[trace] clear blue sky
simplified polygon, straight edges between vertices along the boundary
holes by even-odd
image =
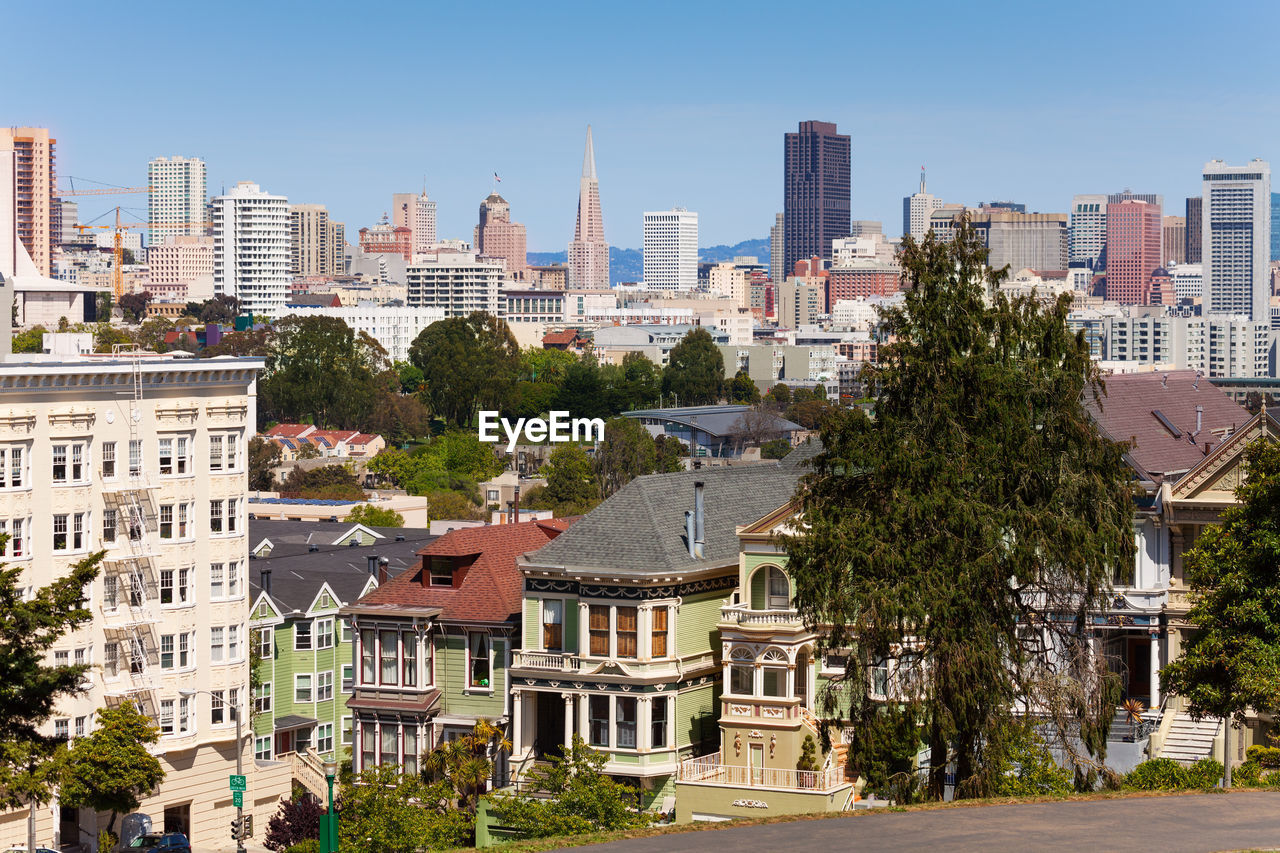
[[[1073,192],[1163,192],[1168,213],[1181,213],[1182,197],[1199,193],[1199,167],[1210,158],[1280,160],[1280,65],[1275,47],[1280,4],[1218,2],[992,3],[567,2],[417,3],[237,2],[116,4],[1,0],[0,123],[53,128],[61,173],[121,184],[144,185],[146,160],[164,154],[206,158],[211,191],[248,179],[298,202],[324,203],[352,234],[390,209],[391,193],[426,188],[439,205],[442,237],[469,237],[495,170],[516,219],[528,225],[530,250],[563,250],[572,233],[585,127],[593,124],[606,234],[615,246],[639,247],[642,211],[680,204],[700,213],[702,245],[766,236],[782,196],[782,134],[806,118],[833,121],[853,137],[853,218],[882,219],[891,235],[901,230],[901,198],[915,189],[920,165],[928,166],[930,190],[950,201],[1019,200],[1039,211],[1065,211]],[[83,199],[82,220],[104,211],[109,202]],[[1232,49],[1211,55],[1205,49],[1228,40]],[[144,208],[142,195],[124,201]]]

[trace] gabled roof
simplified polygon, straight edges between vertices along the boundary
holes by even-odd
[[[1167,493],[1169,501],[1187,501],[1236,503],[1234,489],[1239,485],[1243,471],[1239,467],[1245,452],[1252,443],[1261,439],[1280,440],[1280,421],[1272,412],[1264,409],[1256,414],[1182,477]]]
[[[1250,417],[1247,411],[1222,391],[1191,369],[1156,373],[1111,375],[1105,378],[1106,393],[1096,401],[1086,392],[1085,405],[1103,435],[1117,442],[1134,442],[1126,457],[1140,479],[1159,483],[1165,481],[1175,482],[1198,463],[1231,432],[1243,425]],[[1199,427],[1197,431],[1197,406],[1201,409]]]
[[[385,607],[389,611],[439,608],[439,620],[466,623],[502,623],[521,611],[524,586],[523,576],[515,562],[520,554],[540,548],[556,537],[572,523],[572,519],[547,520],[451,530],[418,553],[422,557],[416,567],[359,599],[357,606],[363,610]],[[468,567],[461,585],[457,587],[435,587],[423,585],[424,564],[433,556],[456,557],[475,557]]]
[[[542,339],[543,345],[569,345],[576,341],[579,337],[578,332],[573,329],[569,330],[547,333]]]
[[[643,476],[630,482],[544,549],[524,556],[520,562],[526,568],[575,569],[634,575],[667,575],[736,564],[738,557],[737,525],[748,523],[783,505],[794,492],[800,471],[774,463],[766,463]],[[696,482],[704,482],[705,544],[702,558],[690,557],[686,537],[685,512],[693,510]]]
[[[295,438],[315,432],[316,428],[312,425],[306,424],[277,424],[267,431],[264,435],[274,437],[284,437]]]

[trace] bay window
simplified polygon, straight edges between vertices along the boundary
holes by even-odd
[[[563,641],[564,602],[559,600],[542,600],[543,649],[549,651],[563,651]]]
[[[588,607],[589,629],[589,652],[592,657],[609,657],[610,609],[608,605],[592,605]]]
[[[667,744],[667,727],[669,698],[662,696],[653,698],[651,705],[651,726],[650,747],[654,749],[665,748]]]
[[[472,688],[489,689],[491,672],[491,644],[489,635],[482,633],[471,633],[469,637],[469,686]]]
[[[616,722],[617,744],[618,748],[627,749],[636,749],[637,719],[637,699],[633,697],[616,697]]]
[[[404,637],[402,665],[402,684],[406,687],[415,687],[417,683],[417,638],[415,634],[406,633]]]
[[[638,635],[637,624],[638,608],[633,606],[617,606],[616,611],[616,618],[617,658],[638,658]]]
[[[393,630],[381,630],[379,634],[379,647],[381,666],[381,679],[380,683],[388,685],[395,685],[399,682],[397,678],[398,662],[398,632]]]
[[[405,723],[403,729],[403,770],[404,774],[416,775],[418,771],[418,736],[416,725],[411,723]]]
[[[588,722],[589,746],[608,747],[610,742],[609,735],[609,716],[610,696],[594,695],[589,697],[588,706]]]
[[[361,723],[360,727],[361,743],[361,769],[365,769],[376,765],[377,730],[375,724],[366,721]]]
[[[651,638],[651,658],[665,658],[668,653],[668,618],[669,610],[665,605],[654,608],[651,612],[652,619]]]
[[[373,629],[361,629],[359,634],[361,657],[361,683],[369,685],[376,684],[376,635]]]

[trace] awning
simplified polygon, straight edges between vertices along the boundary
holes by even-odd
[[[318,720],[314,718],[309,718],[299,715],[286,715],[275,720],[275,731],[289,730],[317,724]]]

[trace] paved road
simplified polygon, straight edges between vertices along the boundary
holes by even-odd
[[[745,853],[749,851],[820,853],[827,851],[924,851],[928,853],[1028,851],[1101,851],[1193,853],[1254,848],[1280,849],[1280,792],[1239,792],[1235,793],[940,809],[931,811],[867,814],[844,818],[802,821],[661,836],[582,847],[578,851],[617,851],[621,853],[668,853],[672,851],[697,851],[701,853]]]

